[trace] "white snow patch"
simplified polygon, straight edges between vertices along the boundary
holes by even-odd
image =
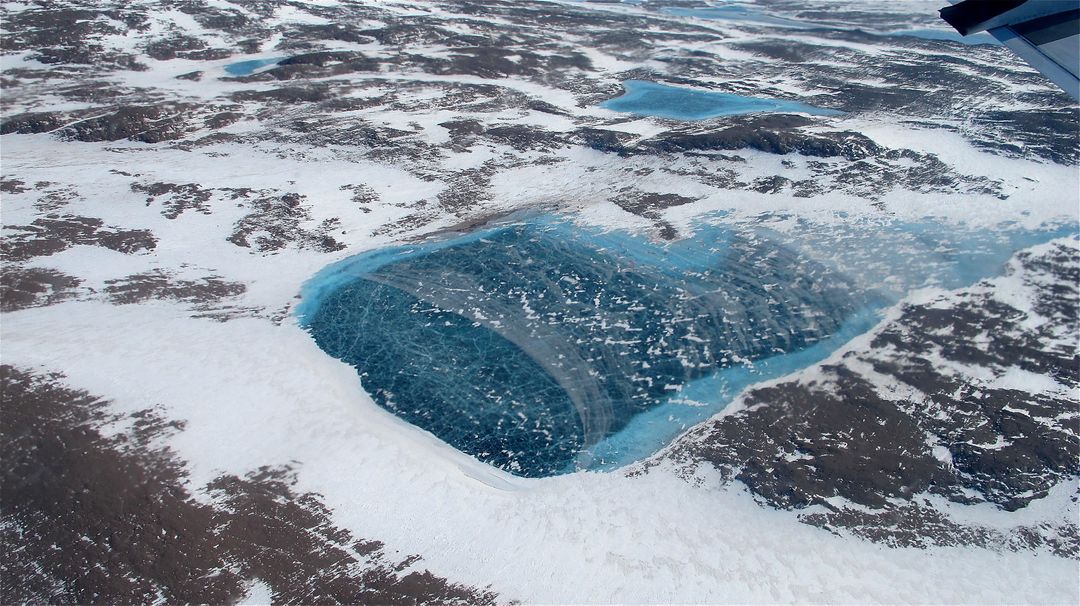
[[[239,601],[240,606],[269,606],[273,600],[273,590],[265,583],[259,580],[255,580],[251,585],[246,596]]]

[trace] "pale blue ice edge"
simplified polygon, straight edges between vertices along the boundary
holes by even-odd
[[[362,277],[384,266],[413,255],[424,255],[449,247],[456,246],[476,241],[508,228],[510,224],[498,224],[493,227],[413,244],[398,245],[359,253],[325,267],[301,286],[301,300],[294,309],[294,314],[303,327],[317,312],[323,298],[345,284]]]
[[[706,420],[726,408],[747,387],[797,372],[824,360],[854,338],[871,330],[881,319],[885,305],[874,305],[862,309],[842,324],[838,331],[828,338],[801,350],[726,368],[704,378],[689,382],[663,403],[632,418],[623,429],[582,452],[576,463],[577,469],[608,471],[648,458],[670,443],[685,430]]]

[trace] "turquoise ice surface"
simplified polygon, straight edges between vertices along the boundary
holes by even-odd
[[[820,108],[793,101],[753,97],[661,84],[649,81],[629,80],[623,83],[625,91],[622,96],[601,103],[601,107],[614,111],[682,120],[700,120],[724,116],[758,113],[804,113],[816,115],[841,115],[839,111]]]

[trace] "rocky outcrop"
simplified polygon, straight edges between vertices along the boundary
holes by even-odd
[[[879,326],[869,343],[788,380],[744,393],[739,411],[718,417],[689,431],[664,455],[690,470],[702,465],[714,467],[726,481],[740,481],[769,505],[789,509],[824,508],[802,517],[808,523],[855,530],[860,536],[902,543],[959,544],[997,542],[999,547],[1051,544],[1077,558],[1077,525],[1026,530],[1039,536],[1025,542],[995,535],[987,529],[956,523],[927,503],[937,497],[961,505],[989,503],[1012,512],[1048,495],[1051,489],[1080,475],[1080,417],[1077,389],[1080,384],[1075,336],[1080,330],[1080,251],[1075,240],[1062,240],[1015,258],[1006,277],[901,306],[896,317]],[[940,518],[933,533],[920,530],[925,519]]]
[[[160,445],[160,439],[184,430],[184,422],[167,419],[154,406],[126,416],[111,412],[107,401],[64,385],[61,375],[37,375],[6,365],[0,368],[3,422],[0,434],[0,453],[4,460],[0,568],[0,597],[6,603],[42,601],[80,603],[168,601],[230,603],[242,600],[256,580],[268,587],[275,602],[495,604],[496,596],[488,590],[456,584],[420,568],[418,555],[401,560],[389,554],[380,541],[358,537],[334,524],[319,495],[296,491],[293,471],[287,467],[262,467],[242,476],[223,474],[199,489],[204,495],[197,501],[186,486],[186,464]],[[132,429],[121,433],[99,431],[103,424],[123,421]]]

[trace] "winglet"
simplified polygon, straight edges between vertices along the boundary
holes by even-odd
[[[941,17],[963,35],[987,31],[1074,98],[1080,101],[1080,3],[1076,0],[964,0],[940,10]]]
[[[940,9],[941,18],[955,28],[963,36],[985,30],[985,26],[980,29],[979,25],[987,22],[996,17],[1012,10],[1026,3],[1028,0],[980,0],[976,2],[972,0],[963,2]]]

